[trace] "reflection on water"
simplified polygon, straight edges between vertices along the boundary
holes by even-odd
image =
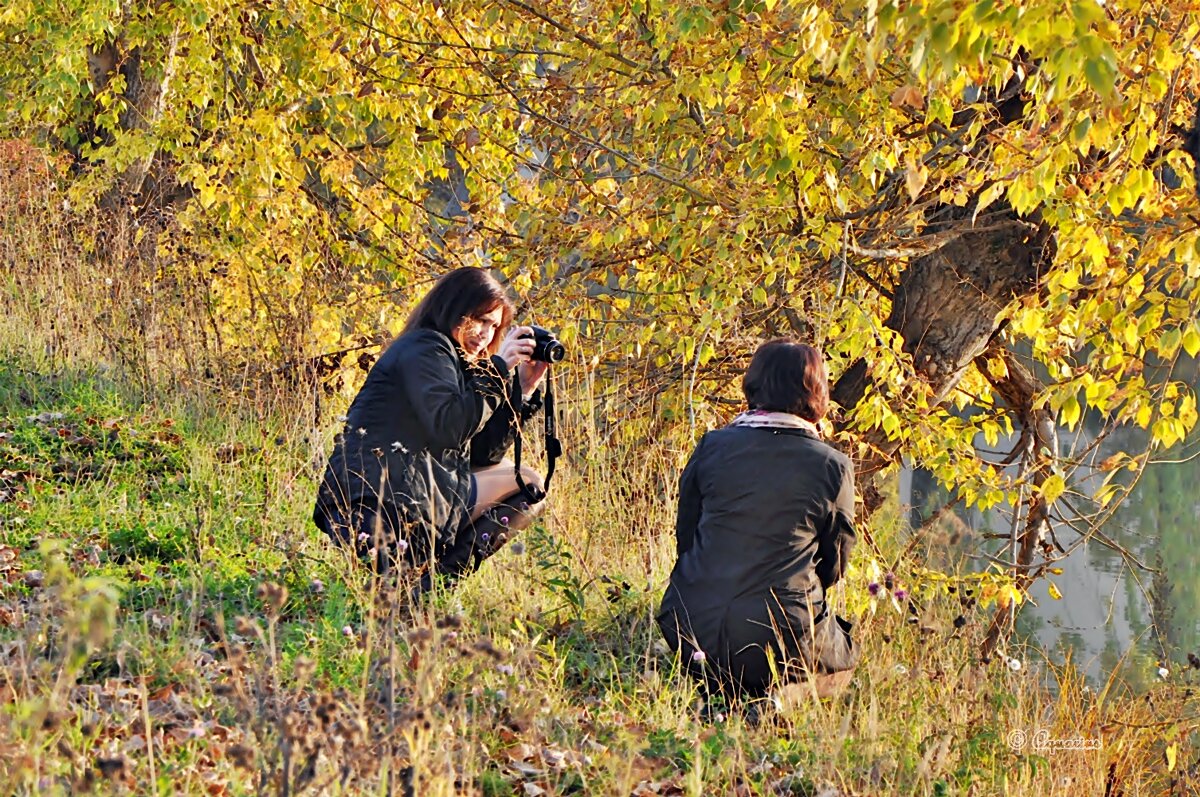
[[[1155,676],[1161,660],[1173,671],[1187,666],[1187,653],[1200,650],[1200,532],[1200,434],[1194,434],[1188,443],[1155,458],[1172,460],[1150,464],[1128,498],[1100,531],[1156,574],[1127,561],[1120,552],[1093,539],[1056,564],[1063,572],[1039,580],[1029,592],[1035,604],[1023,608],[1018,620],[1018,635],[1047,652],[1052,661],[1062,662],[1067,654],[1097,683],[1115,671],[1137,685]],[[988,563],[974,555],[985,550],[1009,560],[1006,541],[986,538],[988,534],[1009,535],[1012,522],[1011,507],[984,511],[962,510],[957,515],[972,530],[953,551],[964,558],[966,569],[985,569]],[[901,480],[901,500],[915,507],[938,507],[947,497],[923,471],[905,473]],[[1120,451],[1135,455],[1145,447],[1145,435],[1139,430],[1120,429],[1101,441],[1091,461],[1097,462]],[[1055,538],[1067,549],[1079,534],[1061,522],[1054,525]],[[1080,483],[1085,491],[1099,485],[1098,479],[1086,479]],[[1049,594],[1052,581],[1063,596],[1057,601]],[[1098,427],[1081,430],[1080,436],[1094,438]]]

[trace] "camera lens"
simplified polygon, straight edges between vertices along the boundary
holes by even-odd
[[[565,345],[558,341],[553,332],[538,326],[531,326],[535,342],[535,346],[531,355],[532,359],[549,363],[556,363],[562,361],[566,355]]]
[[[544,349],[544,361],[551,363],[557,363],[563,360],[566,355],[566,350],[564,345],[558,341],[552,339],[545,342]]]

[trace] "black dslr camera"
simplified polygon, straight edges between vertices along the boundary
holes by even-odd
[[[532,337],[536,343],[530,359],[549,363],[557,363],[563,360],[566,355],[565,347],[550,330],[530,324],[530,328],[533,332]],[[525,339],[532,336],[524,335]]]

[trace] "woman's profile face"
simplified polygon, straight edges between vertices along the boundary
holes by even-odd
[[[487,356],[488,350],[503,320],[503,308],[499,306],[476,316],[466,316],[452,331],[452,336],[470,358],[475,359],[481,359]]]

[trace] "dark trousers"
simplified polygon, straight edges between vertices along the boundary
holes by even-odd
[[[658,621],[667,644],[678,651],[689,674],[703,681],[709,690],[758,697],[765,695],[776,680],[784,682],[849,670],[857,663],[858,651],[850,635],[852,625],[841,617],[823,613],[814,622],[805,617],[772,616],[761,599],[731,606],[723,622],[714,628],[694,631],[675,609],[659,614]],[[695,655],[702,645],[709,645],[702,658]]]
[[[393,507],[375,502],[353,502],[346,508],[319,505],[314,512],[314,523],[334,542],[350,550],[380,573],[391,572],[401,561],[421,574],[414,590],[418,594],[431,588],[434,572],[452,582],[476,570],[484,560],[505,544],[511,533],[512,520],[523,515],[518,506],[529,506],[528,496],[518,491],[472,521],[463,522],[450,540],[431,541],[430,534],[403,522]],[[406,541],[402,551],[398,540]]]

